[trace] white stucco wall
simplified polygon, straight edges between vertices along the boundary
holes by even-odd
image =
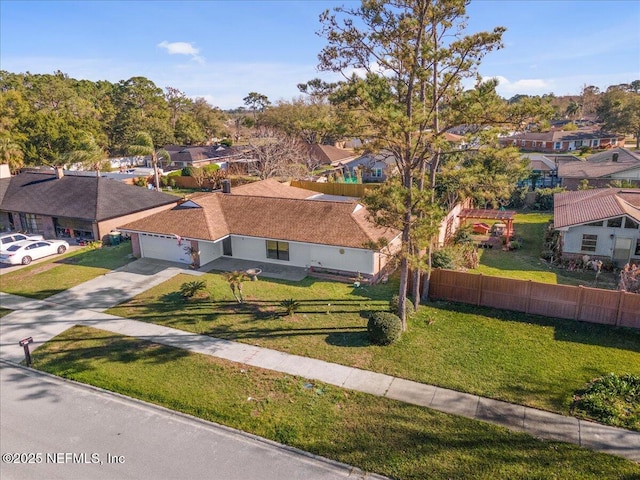
[[[563,252],[574,254],[583,254],[600,256],[612,258],[616,237],[626,238],[630,238],[632,243],[631,258],[637,258],[634,253],[636,242],[640,236],[640,230],[635,229],[603,227],[583,226],[571,227],[568,231],[563,233]],[[598,237],[595,252],[586,252],[581,250],[582,242],[582,237],[584,234],[597,235]]]
[[[214,260],[222,255],[222,241],[214,243],[209,242],[199,241],[198,246],[200,253],[200,264],[203,265],[210,262]]]
[[[376,274],[375,253],[368,250],[292,242],[289,242],[289,261],[267,258],[266,239],[231,235],[233,257],[242,259],[267,262],[300,267],[317,267],[347,271],[360,272],[364,274]]]

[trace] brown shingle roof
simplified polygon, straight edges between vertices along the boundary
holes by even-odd
[[[271,197],[305,199],[317,193],[313,191],[287,185],[272,179],[267,179],[265,180],[251,183],[232,188],[231,193],[234,195],[245,195]]]
[[[339,148],[331,145],[325,145],[313,144],[309,146],[309,153],[312,158],[323,164],[330,164],[339,161],[346,161],[355,157],[354,151]]]
[[[627,215],[640,222],[640,189],[619,189],[607,188],[578,191],[565,192],[554,194],[554,228],[560,228],[583,224],[623,215]]]
[[[178,235],[182,237],[206,240],[218,240],[229,234],[311,243],[358,248],[366,248],[367,243],[384,238],[389,242],[399,234],[395,231],[378,227],[366,220],[366,209],[354,202],[342,202],[307,200],[295,198],[284,198],[216,193],[205,193],[192,197],[192,202],[201,208],[190,208],[183,205],[175,208],[120,227],[124,230]]]

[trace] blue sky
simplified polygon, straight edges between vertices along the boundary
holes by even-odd
[[[320,27],[318,16],[326,8],[355,2],[330,0],[230,1],[217,0],[179,1],[94,0],[76,1],[0,0],[0,69],[12,72],[50,73],[59,70],[74,78],[115,82],[137,76],[147,77],[159,87],[175,87],[190,97],[204,97],[212,105],[225,109],[243,106],[242,98],[252,91],[264,94],[273,102],[280,99],[289,100],[299,95],[296,85],[316,77],[331,78],[317,70],[317,55],[326,42],[316,34]],[[500,78],[499,94],[508,98],[518,93],[534,95],[552,92],[557,95],[579,94],[583,85],[594,85],[602,89],[612,84],[627,83],[640,78],[640,2],[636,0],[473,0],[468,9],[468,32],[474,32],[502,26],[508,28],[503,38],[505,48],[488,54],[479,69],[483,76]]]

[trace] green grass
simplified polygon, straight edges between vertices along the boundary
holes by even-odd
[[[517,213],[514,222],[515,237],[523,240],[521,249],[513,251],[503,251],[499,249],[479,249],[480,263],[478,268],[469,272],[517,279],[530,280],[545,283],[556,284],[594,286],[600,288],[617,289],[617,279],[615,274],[608,272],[602,272],[596,284],[594,271],[581,272],[577,271],[568,271],[549,264],[539,258],[542,251],[543,237],[548,223],[554,216],[550,213]]]
[[[99,276],[124,265],[132,260],[129,256],[131,252],[131,245],[129,241],[120,245],[93,250],[88,247],[77,251],[68,253],[63,256],[56,256],[45,262],[41,262],[1,276],[1,288],[4,292],[36,299],[44,299]]]
[[[584,449],[574,445],[537,439],[488,424],[390,400],[318,383],[309,384],[303,379],[157,345],[88,328],[76,326],[36,350],[33,355],[34,367],[58,375],[94,385],[281,442],[320,455],[398,479],[566,479],[630,479],[640,477],[640,466],[624,459]]]
[[[265,280],[244,283],[245,304],[239,305],[234,301],[227,283],[221,275],[210,273],[199,278],[206,281],[211,298],[187,302],[180,301],[179,286],[192,277],[179,275],[117,307],[110,309],[108,313],[226,339],[238,341],[378,372],[556,412],[567,414],[573,394],[593,378],[612,372],[640,374],[640,332],[566,320],[552,319],[466,305],[433,304],[422,306],[418,314],[409,321],[409,330],[398,342],[386,347],[371,346],[366,335],[367,311],[384,310],[397,287],[394,283],[357,289],[345,284],[308,279],[298,283]],[[279,302],[290,297],[302,304],[293,316],[286,316]]]

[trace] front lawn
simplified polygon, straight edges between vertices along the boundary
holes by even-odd
[[[129,241],[116,246],[104,247],[97,249],[92,249],[88,247],[60,256],[53,256],[49,261],[41,262],[0,276],[1,288],[4,292],[36,299],[44,299],[104,274],[111,270],[121,267],[133,260],[130,256],[131,252],[131,245]]]
[[[80,381],[245,431],[396,479],[543,479],[630,479],[640,477],[640,467],[625,459],[587,450],[571,444],[538,440],[533,437],[489,424],[319,383],[312,384],[300,378],[238,364],[85,327],[74,327],[34,351],[34,367],[58,375]]]
[[[117,307],[109,310],[110,314],[146,321],[210,336],[238,341],[369,370],[488,397],[567,414],[573,394],[593,378],[612,372],[640,374],[640,332],[597,325],[463,305],[436,303],[421,307],[420,311],[409,323],[409,330],[398,343],[385,347],[371,346],[366,337],[366,311],[385,309],[397,286],[393,283],[357,289],[350,285],[307,278],[300,283],[266,280],[243,283],[246,303],[239,305],[234,301],[227,283],[221,275],[212,273],[199,277],[206,281],[211,297],[188,302],[181,301],[177,293],[182,283],[192,280],[188,275],[179,275]],[[278,302],[289,298],[301,301],[301,309],[291,317],[285,317]]]

